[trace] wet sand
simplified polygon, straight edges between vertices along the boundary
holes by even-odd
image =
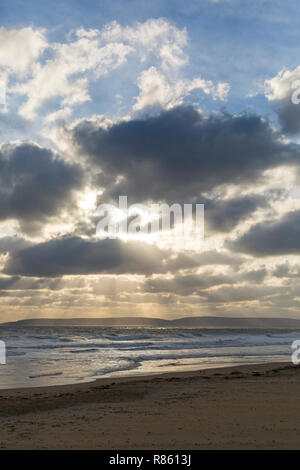
[[[157,450],[176,449],[300,449],[300,367],[282,363],[278,364],[238,366],[231,368],[213,369],[204,371],[166,374],[157,376],[99,380],[91,383],[28,389],[0,390],[0,420],[1,424],[0,449],[7,449],[149,449]]]

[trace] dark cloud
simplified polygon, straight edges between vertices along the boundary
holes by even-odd
[[[0,280],[0,290],[4,290],[11,289],[14,284],[19,280],[19,276],[15,276],[11,277],[7,276],[8,277],[1,277]]]
[[[9,113],[11,114],[4,113],[0,113],[0,135],[3,140],[6,139],[8,135],[14,132],[18,132],[20,134],[23,130],[28,133],[32,128],[32,123],[28,123],[30,122],[19,115],[15,113]]]
[[[63,289],[68,286],[66,281],[60,278],[50,279],[46,278],[42,279],[27,278],[19,276],[4,276],[0,278],[0,290],[28,291],[39,290],[59,290]],[[76,281],[73,281],[71,286],[76,287]]]
[[[300,278],[300,266],[292,266],[287,262],[284,263],[279,265],[277,265],[272,274],[276,277],[281,278]]]
[[[245,261],[244,257],[225,251],[209,250],[209,251],[197,253],[195,252],[191,254],[186,252],[181,253],[177,256],[175,258],[171,258],[168,262],[168,267],[171,272],[180,270],[197,268],[203,266],[224,265],[238,267]]]
[[[185,251],[175,254],[171,251],[160,249],[156,246],[140,242],[124,242],[110,239],[100,240],[93,240],[79,237],[74,235],[50,240],[36,244],[17,237],[5,237],[0,240],[0,253],[10,253],[3,272],[10,275],[17,275],[37,277],[58,277],[64,275],[79,275],[103,273],[113,273],[117,274],[128,273],[144,274],[174,272],[182,270],[193,270],[203,266],[223,265],[238,268],[246,259],[242,256],[233,254],[229,252],[213,250],[197,253]],[[49,285],[50,290],[56,287]]]
[[[207,200],[204,202],[205,206],[205,222],[207,222],[210,229],[217,232],[227,232],[231,230],[240,222],[245,219],[258,208],[266,206],[268,202],[267,196],[248,195],[243,197],[228,199],[225,200],[220,198],[213,200]]]
[[[235,282],[233,276],[219,275],[212,275],[205,273],[199,274],[178,275],[171,279],[159,278],[147,280],[144,285],[145,291],[153,293],[174,293],[180,295],[190,295],[194,294],[198,295],[202,295],[202,290],[218,285],[225,284],[231,284]]]
[[[11,253],[25,248],[31,245],[32,243],[16,236],[7,236],[0,239],[0,254],[2,254]]]
[[[76,237],[66,237],[38,244],[17,252],[9,259],[3,272],[6,274],[40,277],[49,277],[53,276],[87,274],[110,273],[120,274],[124,273],[147,274],[155,272],[166,272],[168,268],[166,262],[170,254],[148,244],[137,242],[124,243],[119,240],[114,240],[108,239],[100,241],[90,241]]]
[[[0,219],[18,219],[30,229],[30,224],[38,224],[43,220],[60,212],[62,208],[71,202],[72,191],[81,187],[83,180],[82,173],[78,166],[71,165],[55,157],[53,152],[32,143],[24,143],[22,144],[5,144],[0,151]]]
[[[211,291],[207,294],[207,301],[214,303],[223,303],[240,302],[260,300],[266,299],[272,296],[276,297],[279,293],[286,292],[286,289],[275,286],[225,286],[218,289]]]
[[[222,285],[233,285],[241,282],[254,283],[261,283],[267,274],[266,268],[260,268],[262,269],[242,273],[232,272],[232,271],[227,274],[213,274],[209,272],[205,272],[200,274],[177,274],[171,279],[167,279],[163,277],[152,278],[145,281],[144,286],[145,291],[153,293],[174,293],[182,296],[191,295],[197,295],[204,297],[208,295],[205,291],[210,288]],[[240,289],[244,289],[242,285]]]
[[[275,105],[275,109],[277,113],[280,124],[283,132],[286,134],[294,135],[300,133],[300,105],[295,104],[291,102],[291,97],[288,99],[283,100]]]
[[[267,275],[267,271],[263,266],[263,268],[256,270],[254,270],[244,273],[242,277],[245,281],[248,281],[252,283],[258,283],[258,284],[262,283]]]
[[[271,256],[295,254],[300,254],[300,210],[286,214],[281,220],[263,222],[254,226],[245,234],[239,239],[231,244],[231,246],[234,250],[250,254],[256,256]]]
[[[298,164],[300,160],[299,146],[283,142],[267,121],[258,116],[245,114],[237,116],[219,115],[203,116],[191,106],[181,106],[168,111],[163,111],[159,116],[122,122],[113,125],[107,129],[102,128],[93,121],[80,121],[72,131],[72,138],[80,153],[84,155],[97,171],[104,176],[114,177],[115,183],[107,186],[104,196],[108,198],[126,194],[135,202],[145,200],[166,200],[174,202],[187,201],[199,197],[202,193],[222,184],[252,182],[260,177],[264,170],[285,164]],[[253,209],[255,201],[243,200],[238,212],[248,211]]]

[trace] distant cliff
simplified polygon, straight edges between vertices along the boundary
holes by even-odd
[[[175,328],[220,328],[224,329],[228,328],[249,329],[255,328],[270,329],[278,328],[283,329],[300,329],[300,319],[280,318],[256,318],[246,317],[242,318],[224,317],[185,317],[173,320],[168,320],[155,318],[139,317],[120,317],[98,318],[86,318],[54,319],[30,319],[1,324],[1,326],[13,325],[43,327],[72,327],[76,326],[83,327],[135,327],[158,328],[164,327]]]

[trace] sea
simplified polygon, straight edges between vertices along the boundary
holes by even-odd
[[[6,364],[0,365],[0,389],[58,385],[93,381],[100,378],[123,377],[205,369],[247,364],[291,361],[291,345],[293,341],[300,340],[300,331],[282,330],[192,329],[166,328],[125,328],[91,327],[33,327],[16,325],[0,326],[0,340],[6,343]]]

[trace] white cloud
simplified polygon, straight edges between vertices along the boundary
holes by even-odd
[[[275,77],[265,81],[265,95],[267,98],[273,105],[278,115],[279,120],[282,127],[282,130],[288,134],[296,134],[300,132],[300,107],[294,99],[299,100],[300,90],[299,82],[300,78],[300,65],[293,70],[282,69]]]
[[[12,92],[27,98],[19,111],[21,116],[28,119],[34,119],[38,110],[50,99],[59,98],[61,107],[71,107],[86,102],[90,100],[89,87],[91,79],[97,79],[126,62],[128,54],[135,52],[142,63],[149,54],[153,54],[158,58],[163,69],[177,68],[183,65],[187,60],[183,52],[183,48],[187,42],[187,35],[185,30],[180,30],[164,19],[152,19],[142,23],[138,23],[133,27],[123,27],[115,22],[109,24],[101,31],[95,29],[89,30],[81,28],[76,31],[76,39],[68,43],[57,43],[48,45],[48,50],[53,57],[44,62],[38,61],[34,64],[30,78],[26,81],[21,81],[11,88]],[[30,40],[36,47],[31,49],[30,60],[37,59],[40,51],[44,49],[46,45],[41,32],[34,32],[29,29],[17,31],[15,42],[22,41],[24,34],[30,31],[36,36]],[[18,67],[23,70],[30,59],[25,54]],[[14,66],[18,47],[14,44],[15,58],[10,59],[5,55],[6,63],[9,59]]]
[[[36,115],[36,111],[49,99],[57,97],[61,97],[63,106],[72,106],[80,104],[90,100],[89,91],[89,80],[85,73],[92,71],[96,77],[106,74],[110,70],[119,66],[124,62],[127,55],[131,50],[128,46],[119,43],[109,44],[101,46],[98,39],[86,37],[81,38],[69,44],[56,44],[52,47],[54,54],[53,59],[49,60],[44,64],[38,63],[34,65],[32,76],[29,81],[18,84],[12,89],[15,93],[27,96],[27,100],[24,105],[20,108],[20,114],[25,118],[34,119]]]
[[[0,27],[0,105],[4,105],[4,107],[0,106],[0,113],[4,114],[8,112],[6,96],[9,89],[9,81],[12,76],[15,76],[19,79],[24,78],[29,72],[34,63],[44,51],[48,45],[43,30],[35,30],[30,27],[19,29],[8,29],[4,27]]]
[[[172,83],[160,72],[155,67],[151,67],[143,72],[139,78],[138,83],[140,89],[140,93],[133,108],[136,112],[146,108],[152,108],[161,107],[167,109],[182,103],[185,97],[189,95],[193,90],[198,89],[208,95],[212,95],[213,99],[219,99],[224,100],[229,90],[229,85],[222,83],[215,85],[211,81],[207,81],[200,78],[196,78],[191,80],[177,80]]]
[[[43,30],[35,30],[30,27],[19,29],[7,29],[1,26],[0,31],[0,76],[2,81],[7,82],[10,75],[15,74],[19,76],[24,75],[47,47],[47,42],[45,38]]]
[[[151,107],[169,108],[181,103],[193,90],[198,89],[215,99],[224,100],[229,90],[228,83],[215,83],[198,77],[191,79],[186,79],[179,70],[189,61],[185,49],[188,39],[186,30],[178,28],[163,18],[147,20],[143,23],[137,23],[132,27],[122,26],[116,22],[110,23],[101,30],[80,28],[68,35],[68,42],[47,44],[43,32],[28,28],[8,33],[7,41],[12,41],[12,37],[15,36],[12,48],[14,53],[3,55],[0,48],[0,65],[11,60],[11,68],[15,74],[15,81],[8,91],[25,98],[18,112],[24,119],[34,120],[41,109],[51,103],[51,107],[57,106],[45,119],[46,124],[52,124],[70,116],[74,107],[91,100],[90,91],[91,82],[96,80],[125,64],[130,54],[134,58],[140,92],[136,100],[133,110],[138,111]],[[12,68],[16,61],[18,49],[16,44],[24,39],[24,35],[29,38],[23,45],[23,49],[31,53],[23,54],[17,70]],[[47,46],[47,60],[39,60],[39,55]],[[30,73],[24,76],[16,75],[21,71],[27,70],[30,63]]]
[[[48,123],[52,123],[60,121],[61,122],[65,121],[72,113],[72,109],[70,107],[67,107],[63,108],[58,110],[58,111],[51,113],[45,118],[45,122]]]
[[[150,19],[143,23],[138,23],[133,27],[123,27],[115,21],[106,26],[104,30],[101,34],[102,40],[109,42],[123,41],[133,46],[141,49],[141,51],[147,52],[151,51],[157,55],[161,60],[162,67],[166,69],[170,67],[179,67],[185,64],[187,60],[182,49],[187,45],[187,33],[185,29],[180,30],[165,19],[160,18],[158,19]]]
[[[276,101],[285,99],[290,98],[292,93],[294,89],[293,89],[292,85],[294,81],[300,78],[300,66],[291,71],[283,69],[274,77],[270,79],[265,81],[265,95],[269,101]]]

